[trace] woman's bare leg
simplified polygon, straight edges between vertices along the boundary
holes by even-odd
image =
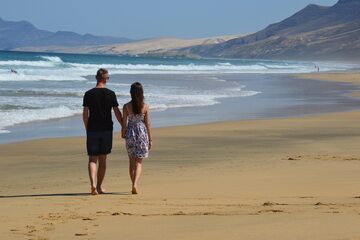
[[[105,176],[106,170],[106,161],[107,155],[100,155],[99,158],[98,163],[99,161],[99,166],[97,174],[97,186],[96,186],[98,193],[103,194],[101,193],[105,193],[105,189],[104,189],[101,187]]]
[[[129,173],[131,180],[132,184],[132,188],[134,185],[135,178],[136,162],[134,157],[130,157],[129,155]]]
[[[136,169],[135,172],[135,178],[133,184],[133,193],[136,194],[138,193],[138,184],[142,171],[142,158],[135,158]]]
[[[91,194],[93,195],[97,195],[98,193],[96,189],[96,178],[97,166],[98,156],[89,156],[88,171],[90,180],[91,188]]]

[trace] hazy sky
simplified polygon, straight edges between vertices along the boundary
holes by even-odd
[[[127,37],[136,39],[165,36],[172,36],[186,38],[192,38],[222,35],[247,33],[260,30],[270,24],[284,19],[311,3],[328,6],[335,4],[338,0],[100,0],[1,0],[0,9],[0,18],[13,21],[24,20],[29,21],[41,29],[53,31],[64,30],[77,32],[82,34],[87,33],[98,35],[106,35]]]

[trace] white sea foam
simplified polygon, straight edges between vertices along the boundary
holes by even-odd
[[[56,56],[40,56],[40,58],[47,60],[54,63],[63,63],[62,59],[60,57]]]
[[[42,80],[55,81],[64,81],[68,80],[77,81],[84,81],[86,76],[93,75],[99,67],[108,68],[111,74],[202,74],[215,73],[219,74],[224,73],[303,73],[315,71],[314,64],[308,63],[262,61],[262,62],[250,61],[244,64],[225,62],[219,62],[215,64],[201,63],[196,64],[192,63],[186,64],[151,64],[147,63],[131,64],[96,64],[69,62],[64,62],[59,56],[39,56],[37,61],[24,61],[16,60],[0,61],[0,81],[38,81]],[[339,65],[328,63],[323,63],[321,71],[338,70],[345,70],[352,67],[351,65]],[[11,73],[10,69],[15,69],[19,74]]]
[[[54,67],[54,63],[53,62],[45,61],[27,61],[13,60],[10,60],[6,61],[0,61],[0,66],[10,66],[15,68],[18,67]]]
[[[64,90],[64,89],[42,88],[41,89],[37,88],[21,88],[13,89],[5,88],[1,88],[0,91],[0,96],[31,97],[44,97],[48,96],[53,97],[83,97],[84,93],[82,90],[74,89],[68,89]]]
[[[85,77],[67,72],[68,71],[56,71],[42,70],[38,71],[32,70],[18,70],[18,74],[10,73],[8,73],[0,74],[0,81],[84,81],[88,80]]]
[[[34,121],[45,120],[68,117],[81,113],[82,108],[81,106],[84,90],[78,89],[57,89],[43,88],[41,89],[31,88],[25,89],[0,89],[0,113],[2,117],[0,120],[0,133],[4,133],[8,127],[18,124]],[[206,90],[196,89],[191,90],[173,86],[169,87],[162,87],[160,91],[155,85],[147,85],[146,99],[153,111],[163,111],[167,109],[176,108],[207,106],[211,105],[218,104],[220,98],[233,97],[243,97],[257,95],[259,92],[254,91],[245,91],[242,86],[223,89]],[[121,105],[130,100],[130,94],[127,92],[117,92],[118,100]]]
[[[219,99],[223,98],[236,97],[246,97],[253,96],[260,93],[256,91],[246,91],[239,87],[239,88],[228,89],[224,89],[216,92],[212,91],[203,91],[202,93],[198,92],[190,91],[186,94],[185,93],[179,94],[157,94],[151,93],[147,94],[147,99],[149,100],[150,106],[153,110],[165,110],[171,108],[197,107],[202,106],[208,106],[212,105],[219,104]]]
[[[0,133],[4,133],[9,132],[6,128],[17,124],[25,123],[34,121],[45,120],[55,119],[60,118],[72,116],[75,114],[80,113],[80,111],[71,109],[65,106],[59,106],[59,107],[39,109],[28,109],[16,110],[0,111],[2,117],[0,121]]]

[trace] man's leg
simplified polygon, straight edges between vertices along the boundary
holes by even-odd
[[[98,193],[105,193],[105,188],[104,190],[101,186],[103,182],[105,176],[106,170],[106,163],[107,155],[100,155],[99,158],[99,166],[97,176],[97,189]]]
[[[96,178],[97,166],[98,156],[89,156],[88,170],[89,174],[90,181],[91,187],[91,194],[93,195],[97,195],[98,193],[96,189]]]

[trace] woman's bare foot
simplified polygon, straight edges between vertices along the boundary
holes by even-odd
[[[98,195],[98,193],[96,187],[91,187],[91,195]]]
[[[132,194],[138,194],[137,188],[136,187],[132,187]]]
[[[101,194],[106,194],[106,189],[102,188],[103,187],[98,187],[97,190],[98,193]]]

